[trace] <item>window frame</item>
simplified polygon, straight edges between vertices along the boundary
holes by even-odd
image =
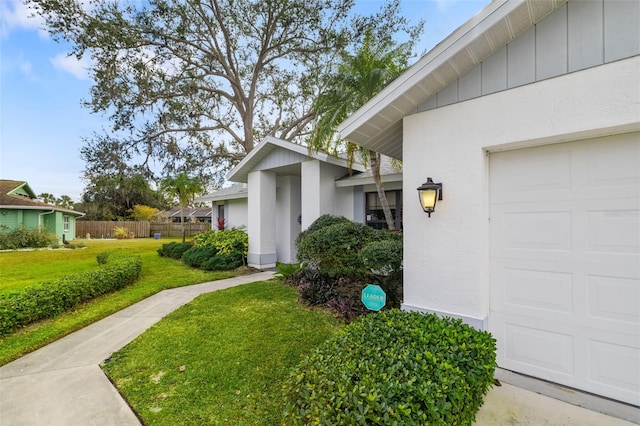
[[[364,192],[364,221],[366,225],[377,229],[387,229],[386,219],[384,217],[384,213],[381,206],[377,191]],[[403,204],[402,189],[394,189],[392,190],[385,190],[388,199],[391,198],[391,193],[395,199],[395,204],[390,206],[394,220],[396,230],[403,230]],[[375,207],[380,207],[371,209],[370,201],[371,197],[375,199]]]

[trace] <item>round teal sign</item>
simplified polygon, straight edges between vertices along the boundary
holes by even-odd
[[[361,296],[361,300],[364,305],[370,310],[374,311],[378,311],[385,306],[386,302],[386,294],[380,286],[372,284],[368,284],[362,291]]]

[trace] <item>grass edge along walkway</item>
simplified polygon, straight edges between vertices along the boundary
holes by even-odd
[[[12,334],[0,338],[0,366],[4,365],[86,326],[117,312],[163,290],[234,277],[242,274],[240,270],[216,272],[204,271],[191,268],[178,261],[159,257],[154,251],[150,253],[141,253],[143,264],[141,276],[135,283],[118,291],[98,297],[56,317],[43,320],[24,327]]]
[[[301,360],[340,328],[340,322],[327,313],[298,305],[296,290],[274,281],[262,281],[202,295],[165,317],[116,354],[102,367],[124,397],[147,425],[198,425],[202,424],[267,425],[280,424],[283,408],[282,383]]]

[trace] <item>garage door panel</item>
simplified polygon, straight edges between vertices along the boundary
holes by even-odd
[[[505,279],[513,284],[506,289],[505,296],[505,303],[510,306],[538,309],[542,309],[565,313],[572,313],[573,309],[573,285],[572,274],[568,273],[531,270],[512,268],[505,268]]]
[[[556,379],[560,376],[566,376],[566,381],[574,375],[574,355],[575,339],[571,332],[566,332],[552,329],[553,321],[541,320],[536,325],[532,325],[529,317],[523,316],[510,316],[502,314],[497,314],[494,319],[501,325],[494,332],[498,342],[498,364],[502,367],[515,370],[524,370],[536,372],[538,377],[548,380]]]
[[[572,335],[513,324],[507,324],[505,332],[506,346],[505,344],[506,359],[512,364],[523,364],[529,367],[533,366],[542,369],[569,376],[573,375],[574,370],[573,363],[574,357],[573,350],[574,344]]]
[[[490,268],[491,282],[489,327],[498,342],[498,364],[503,367],[640,406],[640,133],[629,134],[490,154]],[[528,182],[544,183],[537,189]],[[544,174],[537,182],[535,174]]]
[[[529,374],[546,380],[560,383],[634,404],[638,404],[640,372],[640,349],[637,344],[633,346],[626,345],[630,340],[635,341],[632,335],[601,330],[591,334],[587,325],[577,333],[571,326],[558,326],[556,322],[537,318],[496,314],[492,320],[500,323],[500,327],[493,327],[493,332],[498,342],[498,364],[504,368]]]
[[[526,194],[536,199],[544,197],[544,193],[551,189],[556,191],[563,188],[571,188],[571,151],[558,144],[548,152],[538,150],[534,148],[522,150],[526,151],[526,155],[510,152],[500,153],[499,166],[494,169],[490,177],[492,187],[497,188],[492,194],[492,201],[498,203],[505,199],[510,200],[512,196],[521,197]]]
[[[587,187],[613,187],[638,186],[640,179],[640,146],[637,133],[631,133],[587,142],[581,152],[586,156],[585,162],[588,163],[584,170],[588,177],[583,181]]]
[[[635,325],[640,324],[640,279],[605,276],[591,275],[587,277],[588,301],[588,313],[590,317],[604,320],[629,323]]]
[[[640,250],[640,210],[619,206],[618,208],[605,210],[589,211],[586,213],[587,247],[588,252],[637,254]]]
[[[546,212],[542,212],[504,213],[505,229],[503,245],[507,249],[551,250],[558,251],[570,251],[572,246],[571,237],[571,223],[572,219],[570,211],[550,211]]]
[[[640,400],[637,395],[640,393],[640,350],[636,347],[630,347],[597,340],[590,340],[588,352],[589,354],[589,380],[592,389],[597,389],[601,387],[606,387],[609,393],[616,396],[621,399],[628,399],[632,403],[638,404]]]

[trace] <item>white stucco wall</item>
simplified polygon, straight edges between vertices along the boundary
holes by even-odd
[[[342,188],[335,188],[335,206],[333,214],[337,216],[343,216],[351,220],[354,220],[354,191],[353,187],[346,187]]]
[[[277,261],[285,263],[292,263],[296,262],[296,253],[295,240],[300,231],[301,227],[297,220],[301,210],[300,177],[294,176],[281,176],[277,178],[276,203],[276,243]]]
[[[248,174],[248,224],[249,246],[247,263],[252,267],[261,268],[274,267],[276,262],[276,173],[265,171],[256,171]]]
[[[225,202],[225,208],[228,208],[228,211],[225,211],[227,227],[229,228],[236,227],[240,227],[244,226],[246,228],[248,225],[248,213],[247,198],[243,198],[241,199],[229,200]]]
[[[547,144],[640,130],[640,57],[635,57],[475,99],[405,117],[403,150],[404,166],[404,307],[456,315],[479,327],[485,327],[489,308],[489,281],[488,152]],[[428,178],[444,183],[443,198],[430,218],[420,209],[415,189]]]
[[[337,202],[335,180],[347,174],[346,168],[322,162],[318,160],[311,160],[301,164],[301,189],[302,197],[301,201],[302,213],[302,229],[304,230],[314,222],[317,218],[323,214],[330,214],[335,215]]]

